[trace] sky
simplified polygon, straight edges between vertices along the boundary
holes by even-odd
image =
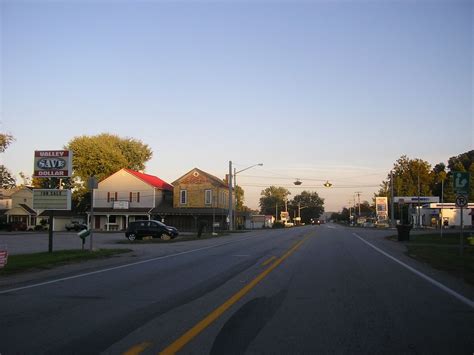
[[[109,133],[141,140],[152,148],[153,157],[146,165],[146,172],[171,182],[195,167],[220,177],[228,173],[229,160],[238,171],[259,162],[265,165],[237,174],[237,183],[244,188],[246,205],[257,208],[261,190],[271,185],[288,187],[293,196],[304,189],[316,192],[325,199],[325,211],[338,211],[361,191],[361,201],[371,199],[400,155],[427,160],[433,165],[474,148],[473,103],[473,1],[383,1],[90,1],[42,1],[2,0],[0,4],[0,131],[14,135],[16,141],[0,156],[0,160],[13,174],[33,172],[33,150],[60,149],[76,136]],[[334,185],[328,189],[321,185],[327,180]],[[303,183],[297,188],[293,183],[297,178]]]

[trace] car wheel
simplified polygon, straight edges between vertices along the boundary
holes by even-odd
[[[167,234],[163,234],[160,236],[161,240],[167,241],[171,239],[171,237]]]
[[[134,233],[130,233],[127,238],[131,241],[134,241],[136,239],[136,235]]]

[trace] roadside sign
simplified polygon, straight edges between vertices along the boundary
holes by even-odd
[[[93,177],[89,177],[87,183],[89,191],[90,190],[97,189],[98,187],[98,181],[96,177],[94,175]]]
[[[8,251],[5,249],[0,249],[0,268],[2,268],[6,266],[8,259]]]
[[[394,202],[397,203],[401,204],[406,203],[404,204],[423,203],[438,203],[439,201],[439,197],[437,196],[419,196],[421,197],[415,196],[396,196],[398,197],[394,197]]]
[[[457,195],[455,200],[456,206],[456,207],[463,208],[467,206],[468,204],[468,200],[467,196],[463,195]]]
[[[454,189],[457,194],[468,195],[469,191],[469,187],[470,175],[468,172],[454,172],[453,175],[453,184]]]
[[[34,168],[33,177],[42,178],[50,178],[54,177],[61,178],[70,177],[72,172],[72,151],[66,150],[50,150],[46,151],[34,151]]]
[[[52,210],[71,210],[71,190],[63,189],[64,190],[56,189],[33,189],[33,209]]]

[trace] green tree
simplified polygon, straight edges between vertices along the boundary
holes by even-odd
[[[450,172],[457,171],[469,171],[469,170],[474,162],[474,150],[470,150],[470,151],[460,154],[460,155],[449,158],[448,163],[448,167],[450,171]]]
[[[0,165],[0,170],[1,188],[4,189],[11,189],[15,187],[16,185],[16,181],[9,171],[4,165]]]
[[[260,211],[262,214],[271,215],[275,214],[276,210],[276,206],[280,212],[285,205],[285,202],[290,194],[289,190],[283,187],[271,186],[261,191],[261,196],[259,204],[260,206]],[[278,219],[278,216],[275,217]]]
[[[0,133],[0,153],[6,152],[5,151],[11,143],[15,140],[13,136],[9,134],[4,133]]]
[[[426,161],[419,159],[411,159],[404,155],[403,154],[395,163],[392,170],[393,174],[394,190],[394,196],[417,196],[419,192],[421,196],[431,195],[431,188],[433,180],[433,176],[431,173],[431,165]],[[381,187],[378,193],[378,196],[388,196],[390,193],[390,172],[387,177],[387,180],[382,182]]]
[[[16,182],[15,178],[11,175],[10,171],[3,165],[0,165],[0,182],[1,188],[10,189],[16,186]],[[4,133],[0,133],[0,153],[3,153],[14,140],[14,136]]]
[[[104,133],[94,136],[81,136],[73,138],[64,148],[73,151],[73,177],[61,180],[63,188],[73,188],[72,202],[73,208],[81,212],[88,210],[90,207],[90,193],[87,188],[86,183],[89,177],[95,176],[99,181],[109,176],[122,168],[127,168],[135,170],[143,170],[147,161],[152,158],[152,152],[148,145],[138,140],[130,138],[122,138],[116,135]],[[60,179],[33,179],[33,185],[46,188],[50,186],[59,187]]]
[[[73,138],[65,148],[73,151],[73,169],[74,177],[78,177],[82,182],[86,182],[89,177],[94,176],[101,180],[122,168],[127,168],[135,170],[143,170],[147,161],[152,158],[152,152],[149,146],[138,140],[130,138],[121,138],[115,135],[104,133],[94,136],[82,136]]]
[[[301,213],[301,220],[305,223],[310,223],[311,218],[318,219],[324,211],[324,199],[319,196],[316,192],[304,191],[297,195],[291,200],[290,204],[296,213],[297,216],[300,211]]]
[[[236,206],[236,210],[239,211],[244,211],[244,192],[243,188],[237,185],[235,189]]]

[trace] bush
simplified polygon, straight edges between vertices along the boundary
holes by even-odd
[[[36,225],[34,228],[35,231],[43,231],[44,229],[42,225]]]

